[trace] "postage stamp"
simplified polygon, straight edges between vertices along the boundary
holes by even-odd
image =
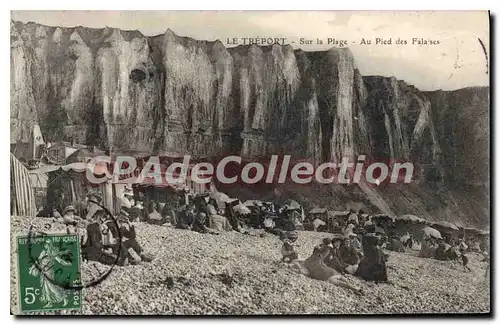
[[[81,280],[80,265],[80,250],[78,236],[71,234],[41,234],[31,235],[17,237],[18,276],[19,304],[21,312],[60,310],[69,309],[80,309],[82,304]]]

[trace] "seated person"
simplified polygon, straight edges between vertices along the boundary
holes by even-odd
[[[52,218],[54,218],[58,220],[62,219],[62,217],[58,210],[56,209],[58,208],[53,207],[52,210],[51,214]]]
[[[389,251],[390,250],[398,252],[405,252],[404,244],[403,244],[397,236],[394,236],[390,238],[386,247]]]
[[[208,217],[208,227],[217,231],[231,231],[232,227],[227,218],[218,214],[214,206],[213,211],[210,207],[209,210],[210,214]]]
[[[312,222],[314,231],[320,231],[318,230],[321,226],[325,226],[327,224],[324,221],[319,218],[315,218]]]
[[[182,210],[183,210],[183,207],[176,204],[171,203],[168,203],[164,204],[160,211],[161,211],[161,215],[163,219],[166,223],[170,223],[172,225],[176,225],[178,221],[177,218],[178,213]]]
[[[159,210],[158,204],[155,202],[151,202],[151,207],[150,211],[151,211],[148,215],[146,222],[150,224],[161,225],[165,223],[165,220],[162,215],[158,212]]]
[[[448,255],[447,253],[451,246],[443,241],[441,241],[436,248],[434,252],[434,258],[440,260],[449,260]]]
[[[176,228],[181,229],[190,229],[193,225],[195,220],[195,216],[194,205],[189,205],[182,211],[180,211],[178,220],[177,221]]]
[[[323,243],[333,247],[331,247],[329,255],[325,259],[325,264],[329,267],[334,269],[338,272],[342,274],[347,266],[342,259],[340,249],[342,242],[342,237],[336,236],[330,240],[326,237],[323,241]]]
[[[273,218],[270,217],[272,216],[268,216],[264,219],[263,223],[264,229],[267,231],[269,231],[275,228],[275,223],[273,219]]]
[[[357,251],[360,256],[363,256],[363,250],[361,242],[357,234],[351,233],[348,237],[350,240],[350,245]]]
[[[368,281],[383,282],[387,282],[388,280],[387,272],[386,267],[386,257],[380,247],[380,238],[376,234],[372,233],[368,233],[363,236],[363,250],[364,256],[359,265],[355,273],[355,275],[360,277]]]
[[[356,227],[359,223],[358,215],[355,211],[351,209],[349,214],[347,222],[348,224],[352,224]]]
[[[351,243],[351,239],[349,237],[345,237],[343,243],[340,248],[340,257],[345,266],[344,270],[346,273],[353,274],[355,273],[362,257],[362,253],[355,248]]]
[[[339,234],[342,233],[342,228],[340,224],[337,219],[333,219],[331,220],[329,228],[330,228],[330,232]]]
[[[458,246],[460,253],[464,254],[468,249],[469,248],[467,244],[466,244],[464,239],[462,238],[460,238]]]
[[[94,214],[98,211],[102,210],[101,204],[102,200],[102,197],[99,192],[92,190],[87,193],[86,198],[86,209],[87,213],[85,217],[82,219],[91,220],[92,220]]]
[[[51,207],[45,206],[46,207],[41,207],[38,209],[36,217],[49,218],[53,218],[58,219],[62,217],[55,207]]]
[[[128,258],[131,264],[137,263],[130,254],[128,249],[132,248],[141,259],[141,260],[145,262],[149,262],[153,259],[149,255],[145,253],[140,245],[137,240],[135,228],[130,222],[128,218],[129,214],[125,210],[121,210],[117,219],[120,233],[121,237],[120,254],[120,259]]]
[[[72,205],[68,206],[63,210],[63,222],[65,223],[63,224],[76,226],[78,221],[81,220],[80,217],[76,216],[75,213],[76,210]]]
[[[282,219],[281,228],[285,231],[296,231],[297,222],[296,222],[300,215],[299,215],[297,211],[293,210],[288,210],[285,212],[285,216],[283,220]]]
[[[101,231],[101,227],[106,221],[107,217],[104,211],[100,210],[93,214],[92,218],[87,225],[87,229],[86,239],[82,245],[82,259],[87,260],[96,261],[107,265],[111,265],[115,263],[119,265],[124,265],[125,260],[118,261],[117,255],[110,253],[106,252],[105,249],[114,248],[113,246],[108,246],[103,243],[103,235]]]
[[[286,263],[290,263],[292,261],[298,259],[298,255],[294,248],[294,247],[293,243],[289,240],[284,238],[283,243],[281,250],[282,257],[282,261]]]
[[[314,279],[319,280],[328,281],[334,284],[353,291],[358,294],[362,294],[362,290],[361,288],[351,284],[349,281],[335,270],[327,266],[324,261],[326,257],[330,255],[331,246],[323,242],[323,243],[315,247],[311,256],[304,261],[303,264],[306,272],[305,276],[306,275]],[[296,263],[297,261],[293,262]]]
[[[354,231],[355,225],[351,223],[348,223],[345,228],[343,233],[344,237],[349,237],[354,234]]]
[[[191,229],[192,230],[201,233],[210,233],[214,234],[216,232],[214,232],[206,226],[206,221],[207,217],[205,213],[203,212],[199,212],[196,217]]]

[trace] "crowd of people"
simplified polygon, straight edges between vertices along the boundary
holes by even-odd
[[[137,200],[138,193],[134,193],[133,189],[126,186],[119,200],[120,209],[115,216],[110,216],[102,207],[102,197],[100,193],[92,190],[86,194],[85,199],[78,202],[78,206],[70,205],[63,208],[54,205],[47,214],[47,208],[39,213],[38,217],[51,217],[66,225],[68,232],[78,232],[81,228],[86,228],[85,237],[82,241],[82,255],[85,260],[94,260],[104,264],[112,264],[125,265],[151,261],[152,257],[144,252],[137,238],[134,222],[143,222],[160,226],[170,226],[175,228],[216,235],[223,231],[235,231],[245,234],[252,235],[249,228],[263,228],[268,233],[276,235],[284,235],[292,240],[297,238],[296,225],[300,225],[300,215],[296,209],[292,209],[285,205],[278,209],[274,203],[269,202],[254,207],[250,210],[237,199],[225,201],[223,206],[208,194],[193,196],[187,196],[182,191],[171,196],[170,200],[164,204],[149,199],[145,208],[142,201]]]
[[[361,289],[347,280],[343,275],[350,274],[368,281],[383,282],[388,282],[386,266],[387,256],[383,252],[381,247],[384,241],[384,236],[371,221],[361,228],[357,219],[352,212],[346,225],[330,237],[324,238],[320,244],[316,246],[310,256],[302,261],[294,249],[294,241],[282,234],[283,245],[281,250],[283,262],[288,263],[300,273],[318,280],[328,281],[358,293],[362,293]]]
[[[112,217],[102,207],[102,197],[97,191],[90,191],[78,209],[73,206],[66,206],[61,212],[55,207],[50,215],[65,224],[68,230],[78,232],[78,228],[86,228],[85,236],[82,242],[82,256],[84,260],[91,260],[106,264],[128,265],[151,261],[153,257],[144,251],[138,241],[134,222],[141,222],[216,235],[224,231],[235,231],[245,234],[256,236],[250,229],[263,229],[260,235],[266,234],[279,236],[282,243],[281,251],[282,261],[303,274],[318,280],[326,280],[359,293],[361,289],[347,280],[344,275],[349,274],[368,281],[381,282],[388,281],[386,263],[388,256],[382,249],[403,251],[416,241],[412,236],[398,237],[387,233],[394,225],[386,220],[375,218],[361,211],[350,210],[345,219],[333,219],[329,222],[320,224],[313,220],[304,219],[302,209],[299,205],[287,204],[279,205],[272,202],[265,202],[242,204],[238,199],[226,200],[222,203],[208,194],[188,196],[183,193],[176,194],[166,203],[161,203],[150,200],[143,207],[143,202],[135,199],[134,191],[130,187],[125,187],[117,215]],[[420,256],[442,259],[461,259],[465,270],[469,270],[466,252],[469,246],[461,239],[455,248],[441,240],[439,242],[431,237],[423,242]],[[305,260],[300,260],[295,248],[299,230],[304,229],[303,223],[313,222],[315,230],[331,231],[332,237],[324,238]]]

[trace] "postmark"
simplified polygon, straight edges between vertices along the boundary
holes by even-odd
[[[75,291],[81,291],[86,288],[99,285],[102,282],[110,275],[114,267],[120,263],[122,250],[120,248],[122,239],[120,232],[116,232],[117,236],[113,245],[107,245],[101,249],[90,249],[84,245],[89,237],[88,231],[89,227],[85,230],[81,227],[77,227],[72,231],[68,228],[66,229],[67,233],[59,236],[73,236],[75,242],[78,247],[78,254],[69,253],[66,257],[70,259],[77,259],[83,266],[82,270],[73,270],[75,276],[81,281],[71,281],[69,275],[63,280],[55,276],[60,276],[61,271],[56,269],[53,275],[50,270],[42,264],[37,262],[36,247],[37,243],[42,242],[53,234],[47,233],[51,230],[52,225],[48,223],[43,226],[43,230],[36,230],[31,227],[26,238],[27,249],[28,257],[32,264],[34,269],[48,282],[52,285],[70,292]],[[107,225],[104,229],[99,229],[103,237],[107,235],[111,228],[119,229],[118,223],[109,210],[98,202],[91,201],[100,206],[101,210],[97,212],[93,219],[86,221],[87,225],[92,224],[97,227]],[[112,247],[118,248],[113,251]]]

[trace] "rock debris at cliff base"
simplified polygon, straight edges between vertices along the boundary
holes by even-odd
[[[281,243],[276,236],[255,237],[232,232],[219,235],[207,235],[141,223],[136,226],[139,240],[145,250],[155,254],[153,262],[134,266],[116,267],[108,278],[97,287],[85,289],[82,314],[115,314],[120,315],[143,314],[331,314],[388,314],[411,313],[485,313],[490,311],[490,294],[489,275],[485,276],[486,265],[478,255],[470,254],[471,273],[464,272],[460,263],[418,258],[409,253],[389,252],[388,271],[392,284],[375,285],[349,276],[349,281],[358,281],[367,294],[361,297],[331,284],[311,279],[294,273],[279,261]],[[310,232],[300,232],[298,242],[299,259],[306,258],[320,240],[329,234]],[[47,220],[22,217],[11,217],[11,233],[13,237],[22,232],[26,233],[32,223],[42,229]],[[15,271],[15,247],[11,247],[11,310],[16,314],[17,306],[17,275]],[[82,275],[90,276],[93,267],[91,263],[82,264]],[[54,223],[51,231],[64,231],[64,227]],[[76,312],[61,311],[56,313],[71,314]]]

